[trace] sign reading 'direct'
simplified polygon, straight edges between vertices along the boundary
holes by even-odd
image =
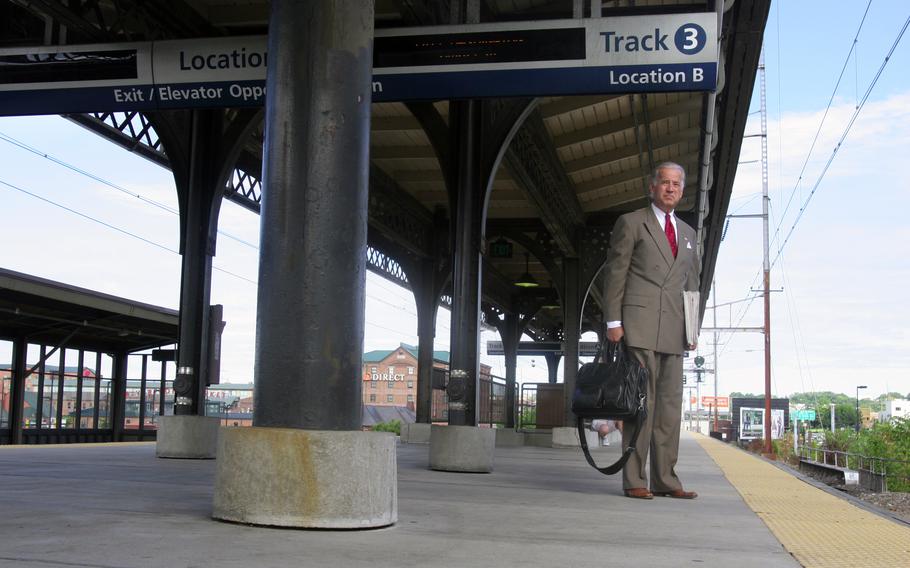
[[[375,30],[372,93],[373,102],[525,96],[543,96],[680,91],[711,91],[716,87],[718,48],[717,21],[714,12],[574,20],[556,20],[406,28]],[[255,106],[264,104],[268,55],[265,35],[135,43],[0,49],[0,115],[50,114],[55,113]]]

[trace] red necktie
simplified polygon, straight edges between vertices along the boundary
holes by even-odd
[[[665,213],[665,232],[674,258],[676,258],[678,252],[678,248],[675,231],[670,217],[669,213]]]

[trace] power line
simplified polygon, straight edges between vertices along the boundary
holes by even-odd
[[[910,17],[908,17],[879,68],[844,130],[806,200],[800,210],[786,237],[780,247],[772,265],[776,263],[793,232],[801,219],[812,198],[816,192],[830,167],[836,157],[838,152],[863,108],[904,34],[910,24]]]
[[[134,197],[147,204],[165,211],[179,216],[179,212],[175,209],[158,201],[143,196],[101,177],[55,157],[40,150],[26,144],[4,133],[0,132],[0,139],[15,146],[20,148],[93,180],[127,195]],[[256,250],[258,250],[258,246],[251,243],[224,231],[218,229],[219,234]]]
[[[886,56],[843,132],[826,164],[783,242],[778,248],[777,254],[771,264],[772,268],[776,264],[792,234],[838,152],[873,89],[910,23],[909,17],[904,24]],[[840,75],[825,112],[826,116],[853,51],[872,1],[870,0],[862,19],[850,50],[842,68]],[[790,199],[784,212],[780,217],[781,221],[776,230],[774,236],[776,240],[789,206],[802,178],[803,173],[819,136],[817,132],[796,185],[791,193]],[[744,318],[752,302],[749,302],[743,309],[736,325]],[[750,289],[754,287],[756,281],[761,274],[760,269],[751,283]]]
[[[178,251],[166,246],[131,232],[71,208],[12,184],[0,179],[0,184],[56,207],[83,218],[155,247],[171,253],[179,255]],[[232,272],[213,266],[213,269],[250,283],[257,286],[257,282]]]
[[[803,164],[795,185],[791,192],[790,197],[781,216],[781,222],[782,224],[802,179],[832,104],[850,59],[855,50],[859,35],[863,26],[871,4],[872,0],[869,0],[856,33],[828,102],[822,118]],[[772,240],[776,240],[781,227],[779,224],[776,229]]]

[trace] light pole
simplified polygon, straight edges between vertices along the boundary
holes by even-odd
[[[856,387],[856,423],[855,430],[858,434],[860,430],[860,422],[861,422],[859,406],[859,389],[865,389],[868,387],[865,385],[860,385]]]

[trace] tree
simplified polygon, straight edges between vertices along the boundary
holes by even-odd
[[[835,403],[835,420],[837,429],[848,428],[852,430],[856,425],[856,416],[855,403]],[[830,408],[830,403],[823,406],[821,404],[817,410],[817,421],[820,428],[831,429]]]

